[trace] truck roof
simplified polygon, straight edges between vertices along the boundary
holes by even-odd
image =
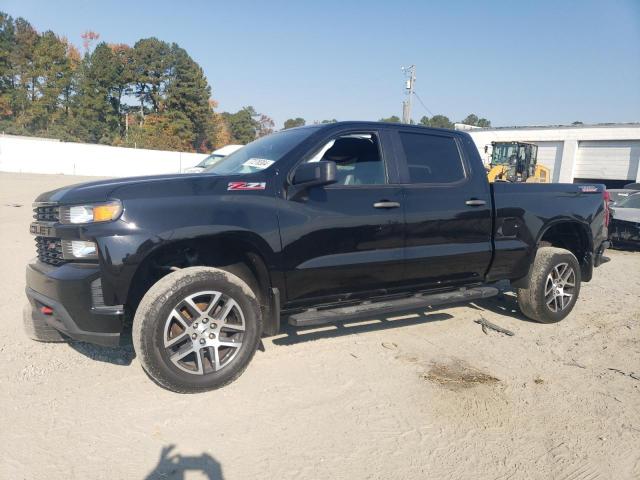
[[[428,127],[420,125],[372,121],[340,121],[336,122],[323,124],[314,124],[297,127],[293,127],[296,129],[325,129],[330,130],[338,127],[342,128],[346,127],[363,128],[379,128],[380,126],[401,128],[404,129],[412,129],[422,131],[428,130],[440,132],[446,132],[450,134],[466,134],[466,132],[459,131],[451,129]]]

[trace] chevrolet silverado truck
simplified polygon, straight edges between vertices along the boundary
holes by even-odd
[[[285,130],[256,140],[200,174],[166,175],[95,181],[48,192],[36,198],[31,233],[36,237],[37,257],[27,266],[25,328],[33,339],[43,341],[63,341],[70,338],[108,346],[118,345],[125,325],[130,324],[133,347],[143,368],[159,385],[177,392],[193,393],[218,388],[236,379],[246,368],[264,336],[278,334],[282,320],[299,327],[358,318],[376,318],[391,312],[477,300],[498,294],[502,286],[514,290],[523,315],[543,323],[557,322],[569,315],[579,296],[581,282],[588,282],[605,257],[609,216],[607,193],[603,185],[488,183],[480,156],[468,133],[406,125],[363,122],[344,122]]]

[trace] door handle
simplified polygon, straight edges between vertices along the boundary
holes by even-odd
[[[400,202],[387,201],[380,201],[373,204],[373,208],[386,209],[396,208],[400,207]]]
[[[481,206],[486,205],[486,201],[485,200],[477,199],[470,199],[465,202],[466,205],[471,206]]]

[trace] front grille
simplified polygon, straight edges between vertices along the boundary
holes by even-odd
[[[66,263],[67,261],[63,259],[63,253],[61,239],[57,238],[37,236],[35,237],[38,259],[43,262],[53,265],[60,265]]]
[[[55,222],[59,222],[59,207],[54,205],[42,205],[40,206],[35,206],[33,209],[33,218],[38,221]]]
[[[612,219],[609,229],[609,235],[611,239],[617,241],[640,242],[640,223],[614,219]]]

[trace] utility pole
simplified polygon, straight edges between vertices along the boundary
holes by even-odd
[[[412,65],[408,67],[401,67],[406,79],[405,82],[405,94],[406,98],[403,102],[402,122],[407,124],[411,123],[411,114],[412,100],[414,89],[414,85],[416,80],[415,65]]]

